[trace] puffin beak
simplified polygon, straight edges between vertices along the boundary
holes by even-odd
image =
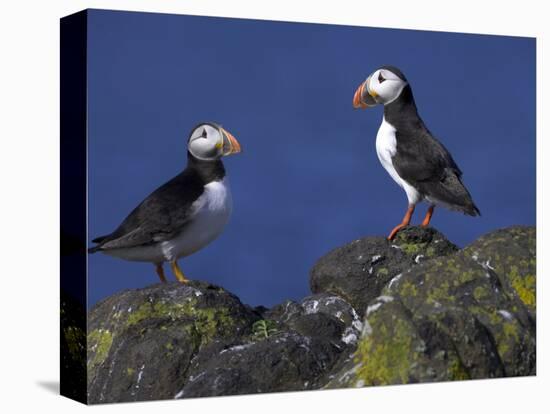
[[[376,97],[376,93],[373,91],[369,91],[368,86],[369,78],[358,87],[354,95],[353,102],[354,108],[359,108],[363,109],[377,105],[377,103],[374,98]]]
[[[364,81],[357,89],[354,95],[353,100],[353,107],[357,109],[360,108],[364,109],[368,107],[362,100],[363,90],[365,86],[365,82]]]
[[[222,133],[223,137],[223,155],[225,156],[238,153],[241,152],[241,147],[239,143],[234,136],[223,128],[221,128]]]

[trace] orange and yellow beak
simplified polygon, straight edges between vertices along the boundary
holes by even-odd
[[[369,79],[365,80],[357,89],[354,95],[353,100],[353,107],[357,109],[358,108],[364,109],[370,107],[377,105],[375,98],[377,96],[375,92],[368,89],[368,85]]]
[[[222,133],[223,137],[223,155],[225,156],[233,154],[241,153],[241,148],[240,144],[233,135],[223,128],[221,128]]]
[[[353,104],[354,108],[361,108],[363,109],[368,107],[362,100],[363,93],[365,85],[364,81],[357,89],[354,95],[353,100]]]

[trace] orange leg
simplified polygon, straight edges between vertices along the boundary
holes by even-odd
[[[182,283],[188,283],[189,281],[185,276],[179,267],[179,266],[176,260],[174,260],[170,262],[172,270],[178,281]]]
[[[388,237],[388,240],[393,240],[393,239],[398,232],[398,231],[407,226],[408,226],[411,220],[412,214],[414,213],[415,207],[414,205],[409,205],[409,206],[405,215],[401,223],[398,225],[393,229]]]
[[[426,215],[421,225],[423,227],[427,227],[429,224],[433,214],[435,206],[431,204],[427,211]]]
[[[167,280],[165,276],[163,267],[162,263],[158,263],[154,266],[156,266],[156,271],[159,278],[162,283],[167,283]]]

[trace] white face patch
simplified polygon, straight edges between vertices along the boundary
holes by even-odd
[[[199,159],[206,160],[213,160],[221,157],[223,152],[223,139],[221,131],[213,126],[208,124],[205,124],[197,126],[192,133],[188,144],[188,148],[192,155]]]
[[[370,93],[375,95],[375,100],[379,103],[384,105],[392,102],[399,97],[403,89],[408,84],[391,71],[384,69],[379,69],[372,74],[369,78],[368,85],[368,89]]]

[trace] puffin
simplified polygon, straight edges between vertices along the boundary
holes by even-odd
[[[408,208],[400,224],[394,227],[387,238],[392,241],[399,231],[410,224],[416,205],[425,200],[429,206],[421,226],[425,227],[429,226],[435,206],[440,206],[472,216],[481,215],[472,198],[462,181],[462,172],[445,146],[432,135],[419,115],[410,84],[402,72],[394,66],[382,66],[373,72],[357,89],[353,98],[353,107],[364,109],[380,104],[384,106],[383,118],[376,137],[376,152],[381,164],[395,182],[405,191],[408,201]]]
[[[182,172],[155,190],[133,209],[130,213],[112,233],[93,239],[94,246],[89,249],[89,253],[99,252],[124,260],[153,263],[161,282],[166,283],[163,263],[168,262],[177,280],[183,284],[189,281],[179,266],[177,260],[199,251],[219,236],[228,222],[232,211],[232,198],[224,166],[221,160],[222,157],[241,152],[241,146],[234,136],[220,125],[212,122],[203,122],[192,129],[187,141],[187,166]]]

